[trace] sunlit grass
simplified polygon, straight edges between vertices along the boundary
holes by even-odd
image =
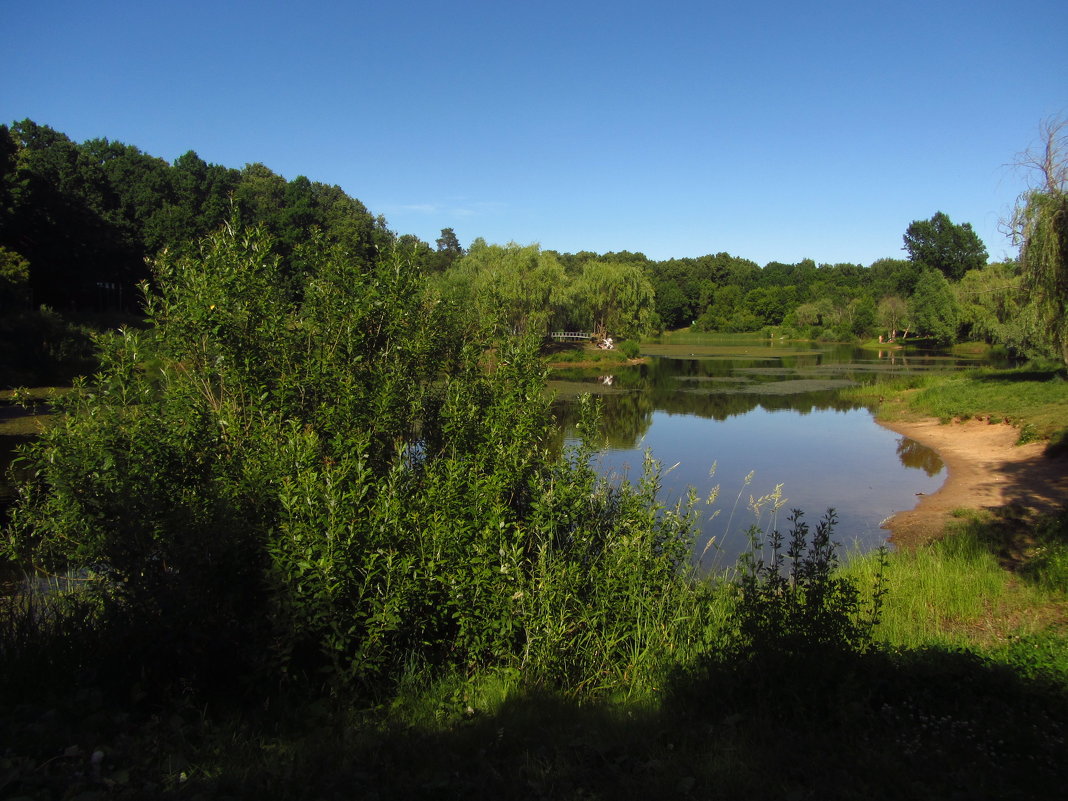
[[[1061,370],[980,370],[964,375],[940,377],[909,398],[908,405],[912,410],[945,420],[957,418],[988,417],[994,422],[1004,421],[1020,425],[1032,425],[1039,437],[1047,437],[1064,426],[1068,418],[1068,385]]]
[[[11,390],[0,390],[0,436],[26,437],[39,435],[42,429],[53,417],[47,404],[54,399],[68,393],[71,388],[61,387],[36,387]]]
[[[911,375],[867,386],[849,388],[843,391],[843,397],[869,406],[882,419],[903,419],[927,416],[944,420],[982,418],[994,423],[1007,422],[1019,426],[1027,438],[1048,438],[1064,428],[1068,417],[1068,383],[1063,370],[1050,367],[1025,367],[1012,369],[976,369],[964,373]]]
[[[987,356],[997,351],[996,347],[987,342],[962,342],[951,345],[951,351],[954,355],[979,358]]]
[[[961,518],[950,525],[944,537],[914,550],[897,551],[891,555],[885,573],[888,590],[881,623],[877,630],[877,638],[889,646],[913,648],[931,646],[993,646],[1011,636],[1029,635],[1041,630],[1066,612],[1063,593],[1024,579],[1002,565],[991,543],[991,529],[995,524],[988,514],[962,513]],[[863,583],[871,581],[879,565],[874,554],[851,558],[843,569],[845,574]]]

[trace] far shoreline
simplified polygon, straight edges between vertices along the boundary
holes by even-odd
[[[936,492],[921,497],[913,509],[896,513],[882,525],[890,532],[890,543],[899,548],[913,549],[939,537],[957,509],[993,509],[1010,506],[1020,514],[1030,515],[1054,512],[1068,503],[1068,458],[1046,456],[1044,441],[1017,445],[1019,429],[1004,423],[993,424],[976,419],[944,424],[934,417],[913,421],[895,421],[875,420],[882,426],[931,448],[938,454],[946,468],[946,480]]]

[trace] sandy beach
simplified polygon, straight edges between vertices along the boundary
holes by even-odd
[[[915,509],[896,514],[883,525],[891,532],[891,540],[897,547],[914,547],[938,536],[954,509],[993,509],[1010,506],[1018,513],[1038,513],[1054,511],[1068,502],[1068,457],[1051,458],[1044,455],[1045,443],[1039,442],[1016,446],[1019,430],[1008,424],[992,424],[977,420],[944,424],[933,418],[912,422],[880,422],[886,427],[931,448],[938,453],[946,467],[947,477],[942,487],[935,493],[919,497]]]

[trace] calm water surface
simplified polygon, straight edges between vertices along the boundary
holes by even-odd
[[[676,335],[672,339],[642,346],[649,363],[605,375],[579,370],[557,374],[549,387],[557,393],[562,439],[574,438],[577,394],[590,392],[602,397],[603,433],[608,445],[599,458],[604,475],[639,478],[647,450],[667,468],[678,464],[664,475],[662,500],[673,503],[693,486],[703,498],[716,484],[721,488],[715,506],[701,506],[702,534],[695,553],[703,553],[706,568],[730,567],[746,544],[746,530],[753,524],[786,526],[786,516],[793,507],[802,509],[813,526],[829,506],[838,512],[837,540],[869,550],[885,542],[886,532],[879,526],[892,513],[914,507],[918,494],[935,492],[945,478],[941,462],[932,451],[877,425],[868,411],[839,398],[841,388],[910,373],[975,366],[977,362],[936,353],[905,356],[891,352],[865,351],[851,346],[784,343],[750,338]],[[766,503],[758,520],[749,509],[749,499],[769,493],[780,483],[784,502],[776,518]],[[0,436],[0,466],[5,472],[15,444],[25,437]],[[10,497],[12,487],[0,486],[0,516]]]
[[[692,485],[703,499],[716,484],[721,488],[715,505],[700,505],[702,535],[695,552],[707,569],[729,568],[747,544],[746,530],[753,524],[786,530],[789,510],[799,508],[813,527],[829,507],[838,514],[836,541],[868,551],[886,542],[887,531],[879,526],[892,514],[914,507],[920,494],[934,493],[944,481],[944,467],[935,452],[876,424],[869,410],[838,398],[842,388],[909,373],[976,366],[976,362],[935,353],[909,357],[839,345],[801,344],[695,336],[685,341],[674,340],[642,347],[650,363],[603,376],[577,370],[559,374],[550,386],[559,393],[558,412],[565,439],[574,439],[575,396],[587,391],[602,397],[603,431],[608,445],[599,458],[599,469],[605,476],[639,478],[647,451],[669,471],[663,477],[663,499],[669,503],[685,496]],[[748,501],[773,492],[779,484],[782,504],[776,515],[773,502],[764,503],[757,518]]]

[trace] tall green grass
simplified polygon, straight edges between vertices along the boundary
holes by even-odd
[[[868,386],[850,388],[843,391],[843,396],[872,407],[878,416],[888,419],[917,415],[936,417],[944,421],[955,419],[985,418],[994,423],[1007,422],[1019,426],[1026,438],[1048,438],[1063,430],[1068,419],[1068,384],[1063,369],[1042,365],[1030,365],[1012,369],[983,368],[954,374],[928,374],[908,376]]]
[[[893,552],[887,564],[885,574],[888,591],[876,637],[888,646],[911,648],[927,647],[932,645],[958,647],[979,644],[988,645],[1009,636],[1034,633],[1045,625],[1041,611],[1042,607],[1060,602],[1059,593],[1020,578],[1003,567],[991,546],[990,528],[995,523],[987,516],[971,512],[951,525],[945,537],[916,549]],[[873,554],[850,559],[842,573],[859,582],[869,581],[880,565]]]
[[[1068,384],[1061,370],[1020,368],[1013,370],[979,370],[962,375],[942,376],[909,399],[910,409],[946,420],[955,418],[988,417],[995,422],[1003,420],[1019,425],[1029,424],[1034,427],[1039,436],[1046,437],[1064,426],[1068,418]]]

